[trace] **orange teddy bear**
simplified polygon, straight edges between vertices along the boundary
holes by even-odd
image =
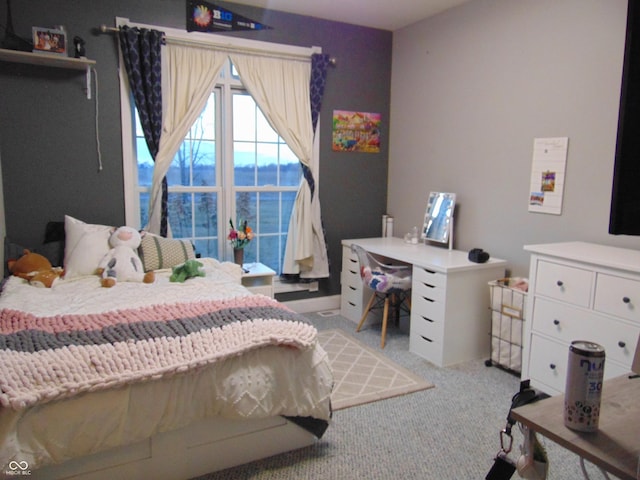
[[[22,256],[16,260],[9,260],[8,265],[9,271],[14,275],[29,281],[30,284],[37,286],[49,288],[63,275],[63,269],[59,267],[53,267],[47,258],[40,254],[34,253],[27,249],[25,249]]]

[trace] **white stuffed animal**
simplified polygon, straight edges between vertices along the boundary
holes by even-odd
[[[109,239],[109,243],[112,247],[106,255],[102,259],[98,267],[98,273],[101,277],[101,285],[104,287],[113,287],[119,281],[123,281],[153,283],[155,279],[155,272],[148,272],[145,274],[142,263],[136,251],[140,244],[142,239],[141,235],[136,229],[129,227],[123,226],[114,230]]]

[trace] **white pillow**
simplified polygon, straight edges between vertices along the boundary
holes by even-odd
[[[65,279],[86,275],[91,275],[95,274],[97,268],[104,255],[110,250],[109,239],[113,227],[103,225],[89,224],[69,216],[65,216],[65,232],[64,277]]]

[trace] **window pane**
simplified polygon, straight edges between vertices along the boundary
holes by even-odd
[[[215,159],[216,153],[216,146],[214,141],[203,140],[194,144],[193,161],[193,177],[192,186],[216,186],[215,171],[216,163]]]
[[[257,192],[236,192],[236,217],[233,224],[237,226],[238,223],[246,220],[255,233],[259,233],[256,223],[257,213]]]
[[[218,237],[217,221],[218,219],[217,210],[217,194],[213,193],[198,193],[194,195],[195,208],[195,228],[194,237]]]
[[[280,198],[281,194],[278,192],[264,192],[260,194],[259,209],[260,214],[259,227],[259,231],[261,235],[279,233],[280,229]]]
[[[234,140],[255,141],[256,137],[256,107],[253,98],[247,94],[234,93],[233,96],[233,134]]]
[[[273,144],[259,143],[257,146],[257,153],[258,179],[257,184],[261,186],[268,185],[278,185],[278,144]]]
[[[218,239],[196,239],[194,243],[196,253],[202,257],[218,258]]]
[[[191,179],[190,171],[191,167],[190,161],[191,153],[190,142],[187,138],[180,146],[166,174],[167,181],[169,186],[174,186],[178,185],[183,186],[189,186]]]
[[[280,181],[279,185],[284,186],[298,186],[302,175],[302,172],[299,160],[293,153],[287,144],[281,144],[280,149]]]
[[[256,128],[257,132],[256,139],[257,141],[274,142],[278,142],[278,136],[277,134],[270,125],[260,109],[256,106]]]
[[[192,222],[193,216],[192,193],[169,193],[168,195],[168,216],[170,227],[175,238],[192,238]]]
[[[282,210],[282,221],[280,227],[280,232],[284,234],[285,238],[289,227],[289,222],[297,194],[296,192],[283,192],[281,200],[282,200],[281,206]]]
[[[260,262],[266,265],[277,272],[277,274],[281,274],[281,268],[284,249],[284,244],[281,245],[281,238],[278,234],[274,236],[268,236],[261,238],[260,249]]]
[[[255,143],[238,142],[234,142],[234,184],[237,186],[253,186],[256,184],[255,175],[255,169],[256,147]]]
[[[140,226],[145,227],[148,223],[148,216],[149,194],[147,193],[140,193],[139,197],[140,219]]]
[[[141,137],[136,137],[136,149],[138,164],[138,185],[151,186],[152,180],[154,162],[149,151],[145,140]]]

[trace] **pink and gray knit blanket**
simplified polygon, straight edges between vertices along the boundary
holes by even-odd
[[[147,306],[97,313],[42,316],[7,308],[0,310],[0,406],[19,409],[88,392],[165,377],[192,370],[267,345],[306,349],[315,345],[317,331],[300,316],[269,297],[248,295],[228,299]]]

